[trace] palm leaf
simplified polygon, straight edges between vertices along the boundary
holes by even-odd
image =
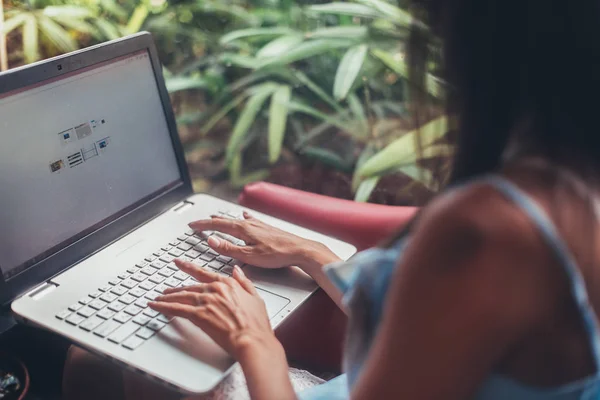
[[[90,18],[94,16],[92,12],[89,8],[77,6],[67,5],[61,5],[59,6],[49,6],[45,7],[43,11],[43,15],[54,19],[56,17],[66,18],[83,19]]]
[[[363,65],[367,52],[367,46],[365,44],[352,47],[345,53],[338,67],[335,78],[334,85],[334,97],[339,100],[346,98],[352,87]]]
[[[347,40],[337,39],[318,39],[303,42],[286,53],[276,57],[266,60],[259,64],[259,68],[274,65],[283,65],[288,64],[325,53],[337,48],[346,47],[352,42]]]
[[[276,86],[266,84],[259,87],[260,88],[255,88],[254,92],[249,99],[244,109],[237,120],[228,143],[226,150],[226,160],[227,164],[231,164],[235,157],[239,154],[243,140],[247,132],[254,122],[258,113],[261,109],[263,104],[276,88]]]
[[[3,34],[7,34],[18,27],[25,23],[25,22],[31,14],[27,13],[19,13],[13,17],[6,20],[4,23]]]
[[[358,0],[358,2],[370,7],[374,8],[382,14],[387,16],[393,20],[396,23],[402,26],[410,26],[413,21],[413,17],[407,12],[391,4],[381,0]]]
[[[447,126],[447,116],[443,116],[426,124],[419,129],[407,133],[387,146],[378,153],[373,156],[355,171],[357,181],[367,178],[380,175],[385,172],[403,166],[414,164],[419,156],[418,152],[415,145],[417,136],[419,137],[423,148],[427,148],[446,134]]]
[[[106,20],[102,18],[97,18],[94,22],[99,30],[104,35],[106,39],[111,40],[117,39],[122,36],[120,30],[119,32],[119,27]]]
[[[357,202],[367,202],[379,182],[382,177],[376,176],[362,181],[357,190],[355,196],[354,200]]]
[[[257,60],[250,56],[234,53],[224,53],[219,56],[219,61],[227,66],[234,66],[243,68],[252,69],[256,68],[258,64],[259,64]]]
[[[77,49],[78,45],[74,38],[70,36],[68,32],[52,19],[46,16],[41,15],[38,20],[40,31],[57,49],[64,53],[73,51]]]
[[[232,110],[244,101],[248,97],[248,93],[243,93],[238,96],[228,103],[212,116],[201,129],[202,134],[205,135],[223,118]]]
[[[318,29],[314,31],[305,34],[306,37],[312,39],[337,38],[350,39],[361,40],[366,38],[368,33],[368,28],[364,26],[337,26],[333,27],[330,27]]]
[[[365,110],[359,98],[355,93],[351,93],[348,97],[348,103],[349,107],[356,119],[359,123],[364,134],[367,135],[369,127]]]
[[[340,129],[355,136],[360,136],[360,133],[349,123],[337,117],[326,114],[312,107],[292,100],[289,104],[289,110],[294,112],[298,112],[309,115],[313,117],[321,120],[339,128]]]
[[[270,106],[269,123],[269,138],[268,142],[269,158],[270,163],[275,163],[279,158],[284,138],[288,113],[288,105],[291,95],[291,90],[290,86],[282,85],[273,93]]]
[[[22,36],[23,44],[23,50],[26,62],[31,63],[37,61],[40,57],[38,49],[38,27],[36,18],[32,15],[28,14],[25,22],[23,26],[23,32]]]
[[[303,41],[302,35],[297,34],[282,36],[268,43],[263,47],[256,53],[256,59],[262,59],[272,57],[279,56],[284,53],[296,46]]]
[[[295,33],[295,31],[287,27],[274,27],[270,28],[253,28],[238,30],[229,33],[222,36],[219,41],[220,44],[223,45],[236,40],[244,38],[259,36],[274,36],[289,35]]]
[[[127,24],[126,29],[127,33],[135,33],[140,31],[150,11],[148,7],[145,3],[141,3],[134,10],[134,11]]]
[[[376,9],[361,4],[338,2],[327,3],[329,4],[314,5],[307,8],[308,12],[319,13],[344,15],[366,18],[381,18],[382,14]]]
[[[166,79],[166,86],[169,93],[173,93],[184,90],[197,89],[203,89],[210,88],[211,84],[206,79],[199,77],[193,77],[177,76]]]

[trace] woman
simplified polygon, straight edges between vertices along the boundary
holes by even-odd
[[[404,232],[381,247],[360,254],[344,267],[357,270],[347,282],[334,264],[326,269],[340,285],[332,286],[321,266],[333,262],[333,255],[309,242],[284,234],[251,218],[237,222],[215,219],[191,224],[196,230],[219,230],[247,241],[243,248],[212,238],[210,244],[218,251],[249,263],[271,268],[299,263],[350,316],[344,368],[346,375],[296,395],[289,381],[285,356],[270,327],[263,304],[240,268],[229,278],[223,278],[182,262],[177,265],[203,282],[195,287],[170,290],[150,305],[157,311],[189,319],[201,327],[241,363],[252,399],[482,399],[600,399],[600,335],[596,310],[600,310],[600,255],[597,236],[600,181],[600,136],[596,134],[596,101],[583,93],[600,93],[600,0],[503,0],[417,0],[414,14],[427,21],[441,41],[445,76],[448,86],[448,112],[456,118],[457,151],[452,171],[451,186],[430,203]],[[419,29],[411,41],[409,60],[414,77],[422,77],[434,41]]]

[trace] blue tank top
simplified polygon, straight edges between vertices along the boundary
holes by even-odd
[[[388,249],[375,248],[359,253],[349,261],[328,266],[326,270],[329,277],[344,294],[344,303],[349,313],[348,331],[345,345],[343,366],[344,374],[326,383],[303,391],[298,394],[299,400],[340,400],[349,398],[349,393],[357,379],[366,360],[377,328],[382,316],[383,305],[395,267],[404,247],[409,239],[404,239]],[[483,179],[520,208],[528,216],[558,260],[571,283],[571,290],[587,331],[596,366],[596,372],[587,378],[553,388],[541,388],[525,385],[503,375],[492,374],[486,378],[473,398],[477,400],[600,400],[600,338],[597,319],[589,301],[585,285],[574,258],[559,234],[553,222],[535,201],[509,181],[497,175]]]

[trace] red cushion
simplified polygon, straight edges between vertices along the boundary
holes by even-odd
[[[417,210],[416,207],[389,206],[366,203],[359,203],[306,192],[264,182],[258,182],[246,186],[239,198],[239,203],[244,206],[285,220],[339,239],[354,245],[360,250],[374,246],[398,230],[411,219]]]

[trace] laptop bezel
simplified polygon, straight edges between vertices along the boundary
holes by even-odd
[[[193,193],[192,185],[168,92],[163,78],[162,69],[152,37],[148,32],[143,32],[131,36],[94,46],[71,53],[0,73],[0,95],[56,78],[85,68],[144,50],[148,51],[172,143],[182,180],[173,188],[154,197],[125,214],[28,268],[28,269],[7,280],[0,273],[0,304],[7,304],[35,287],[70,268],[187,198]]]

